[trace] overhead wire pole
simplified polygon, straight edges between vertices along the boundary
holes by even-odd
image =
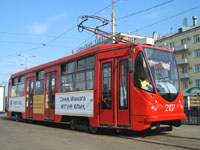
[[[117,3],[121,1],[120,0],[116,0],[112,1],[112,4],[107,5],[107,6],[93,14],[94,15],[96,15],[101,12],[110,7],[112,6],[110,5],[115,6],[113,5]],[[93,35],[89,37],[89,38],[85,40],[80,44],[73,49],[76,49],[91,39],[96,35]],[[65,56],[69,53],[67,53],[63,56]]]
[[[113,39],[113,43],[115,43],[115,36],[114,38],[115,34],[115,15],[114,6],[115,0],[112,0],[112,31]]]
[[[127,18],[134,15],[150,10],[154,8],[159,7],[168,3],[175,1],[176,0],[168,0],[168,1],[154,6],[140,11],[135,13],[130,14],[126,16],[118,18],[115,19],[115,16],[114,17],[114,21],[113,19],[114,23],[113,25],[114,29],[114,33],[115,31],[115,20],[120,20],[126,18]],[[37,47],[22,51],[19,53],[31,51],[33,50],[40,49],[40,48],[48,46],[49,44],[54,42],[56,40],[60,38],[65,34],[75,28],[77,26],[72,26],[71,28],[61,34],[57,36],[46,44],[47,43],[43,43],[42,46]],[[112,5],[109,5],[104,8],[100,10],[93,15],[95,15],[103,11],[111,6]],[[112,0],[113,11],[114,13],[114,4],[115,4],[121,0]],[[7,57],[13,56],[17,54],[15,53],[5,56],[1,56],[0,59]],[[94,35],[92,36],[83,42],[84,43],[88,40],[92,38],[93,36],[94,38]],[[15,33],[7,33],[10,34],[17,34]],[[145,26],[145,28],[146,28],[150,26]],[[197,7],[193,8],[191,9],[197,9],[195,8]],[[153,25],[155,24],[151,24],[151,26]],[[144,29],[142,28],[143,29],[138,29],[140,30]],[[82,45],[82,44],[83,43],[79,44]],[[191,11],[190,9],[189,11]],[[113,14],[115,15],[115,13]],[[26,33],[25,35],[27,35]]]

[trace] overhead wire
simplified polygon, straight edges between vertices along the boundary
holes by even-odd
[[[85,43],[91,39],[95,36],[97,35],[94,34],[88,38],[81,43],[73,49],[73,50],[78,48]],[[112,3],[108,5],[102,9],[94,13],[93,15],[97,15],[99,13],[112,6]],[[119,2],[121,0],[117,0],[113,3],[115,4]],[[69,52],[65,54],[63,55],[65,56],[69,54]]]
[[[93,15],[97,15],[99,13],[112,6],[112,3],[108,5],[102,9],[93,14]],[[116,0],[115,2],[114,0],[114,4],[118,3],[120,0]]]
[[[155,8],[165,5],[174,1],[176,0],[169,0],[167,1],[156,5],[142,10],[128,15],[118,18],[114,19],[117,20],[115,21],[127,18],[137,14],[142,13],[146,11],[148,11]],[[73,49],[76,49],[82,45],[83,44],[92,39],[95,35],[92,35],[92,36],[85,40],[83,40],[85,41],[80,44],[78,44],[80,45],[75,48]],[[112,4],[105,7],[106,8],[107,8],[111,6],[112,6]],[[119,2],[119,0],[117,1],[115,1],[115,3]],[[103,8],[102,10],[104,10]],[[95,13],[94,15],[96,15]]]
[[[41,46],[37,47],[36,47],[22,51],[19,52],[21,53],[26,52],[42,48],[48,46],[55,41],[60,38],[64,35],[72,30],[77,26],[75,25],[73,26],[67,30],[57,36],[48,42],[46,43],[42,43]],[[103,11],[113,5],[111,4],[108,5],[102,9],[94,13],[94,15],[95,15]],[[16,55],[17,54],[11,54],[9,55],[0,57],[0,59],[6,57],[8,57]],[[117,1],[114,2],[116,3],[120,1],[121,0],[117,0]],[[92,35],[91,39],[93,37]],[[6,32],[1,32],[4,33]],[[23,34],[26,35],[28,34]]]
[[[22,51],[18,52],[21,53],[22,53],[26,52],[31,51],[42,48],[43,47],[45,46],[39,46],[37,47],[32,48]],[[0,59],[3,58],[10,57],[11,56],[15,56],[16,54],[17,53],[12,53],[14,54],[10,54],[5,56],[0,57]]]
[[[78,27],[76,25],[72,27],[59,35],[50,41],[45,44],[48,45],[55,41],[56,40],[64,35],[72,30],[76,27]],[[102,9],[94,13],[93,15],[95,15],[103,11],[113,5],[111,4],[108,5]],[[117,0],[117,1],[114,2],[116,3],[120,1],[121,0]]]
[[[74,26],[69,29],[65,31],[59,35],[57,36],[53,39],[46,43],[46,45],[48,45],[52,43],[57,40],[57,39],[61,37],[75,28],[77,26]]]
[[[199,5],[197,6],[196,6],[192,8],[186,10],[176,14],[169,17],[167,17],[165,18],[160,20],[148,25],[141,28],[135,30],[134,32],[136,32],[147,28],[160,23],[173,18],[188,12],[198,8],[200,7],[200,5]]]
[[[174,15],[163,19],[158,21],[151,24],[135,30],[134,32],[138,32],[139,31],[147,28],[160,23],[173,18],[188,12],[198,8],[200,7],[200,5],[198,6],[196,6],[186,10]],[[159,4],[149,8],[147,8],[143,10],[127,15],[116,19],[117,20],[119,20],[127,18],[140,13],[151,10],[152,9],[159,7],[172,2],[176,0],[169,0],[171,1],[167,1],[163,3]],[[91,38],[95,36],[94,34],[93,36],[92,36],[83,42],[84,43],[91,39]]]
[[[29,36],[36,37],[40,36],[39,37],[51,38],[55,38],[59,35],[56,36],[54,35],[50,35],[42,34],[43,35],[35,34],[22,33],[10,32],[1,32],[0,30],[0,34],[14,35],[19,36]],[[65,39],[71,38],[76,39],[83,40],[83,38],[77,37],[71,37],[73,36],[68,37],[64,36],[65,37],[59,37]]]
[[[167,4],[172,2],[176,0],[170,0],[165,2],[164,2],[156,5],[142,10],[137,12],[132,13],[128,15],[114,19],[117,20],[115,21],[127,18],[137,14],[145,12],[153,9]]]
[[[19,52],[21,53],[26,52],[42,48],[49,45],[55,41],[60,38],[64,35],[72,30],[76,27],[76,26],[77,25],[73,26],[67,30],[57,36],[48,42],[46,43],[41,44],[41,46],[36,47],[22,51]],[[199,8],[200,6],[195,6],[197,7],[194,7],[190,9],[189,9],[177,14],[166,18],[158,21],[151,24],[135,30],[134,32],[136,32],[152,26],[165,21],[169,19],[173,18],[180,15],[193,10],[194,9]],[[140,13],[151,10],[152,9],[159,7],[172,2],[176,0],[170,0],[165,2],[164,2],[146,9],[130,14],[116,19],[117,20],[119,20],[127,18]],[[111,4],[109,5],[108,5],[102,9],[98,11],[95,13],[93,14],[95,15],[103,11],[113,5]],[[87,41],[91,39],[96,35],[92,35],[92,36],[85,40],[80,44],[78,44],[80,45],[75,47],[78,47],[83,44],[87,42]],[[0,57],[1,58],[12,56],[17,54],[11,54],[9,55]],[[117,0],[117,1],[114,2],[116,3],[120,1],[121,0]],[[0,32],[3,33],[5,32]],[[28,34],[23,34],[26,35]]]
[[[35,45],[41,45],[41,43],[25,42],[17,41],[12,41],[0,40],[0,43],[11,43],[22,44]]]
[[[39,46],[32,48],[22,51],[18,52],[21,53],[22,53],[31,51],[39,49],[44,47],[49,46],[49,44],[53,43],[53,42],[68,32],[69,32],[75,28],[77,26],[74,26],[72,27],[61,34],[57,36],[53,39],[48,42],[47,41],[47,45],[46,43],[41,43],[40,45],[42,46]],[[8,57],[16,55],[16,53],[14,53],[12,54],[0,57],[0,59],[6,57]]]

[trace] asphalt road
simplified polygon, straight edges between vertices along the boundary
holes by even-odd
[[[86,130],[82,129],[75,131],[71,130],[68,125],[59,125],[50,123],[46,124],[37,122],[29,123],[19,122],[15,122],[14,120],[0,114],[0,150],[63,150],[115,150],[145,150],[150,149],[157,150],[168,150],[191,149],[200,149],[200,126],[183,126],[179,128],[175,128],[172,132],[157,134],[146,133],[140,132],[127,132],[117,133],[111,130],[104,130],[97,134],[89,134]]]

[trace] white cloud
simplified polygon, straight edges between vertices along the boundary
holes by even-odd
[[[35,23],[31,26],[31,32],[30,30],[31,34],[42,34],[46,32],[48,28],[48,25],[45,24]]]
[[[54,22],[61,20],[67,17],[67,13],[59,13],[61,14],[57,14],[53,16],[51,16],[45,19],[46,20],[45,22],[47,23],[40,23],[36,22],[38,23],[33,23],[30,27],[30,33],[34,35],[39,35],[45,33],[48,29],[51,23]]]
[[[67,17],[67,13],[62,13],[52,16],[48,17],[47,20],[48,21],[57,21],[63,19]]]

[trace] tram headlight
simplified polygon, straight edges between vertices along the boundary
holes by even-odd
[[[181,103],[181,100],[179,100],[179,103]]]
[[[155,103],[158,103],[158,100],[156,98]]]
[[[152,110],[157,111],[157,107],[156,109],[155,105],[153,105],[151,106]]]

